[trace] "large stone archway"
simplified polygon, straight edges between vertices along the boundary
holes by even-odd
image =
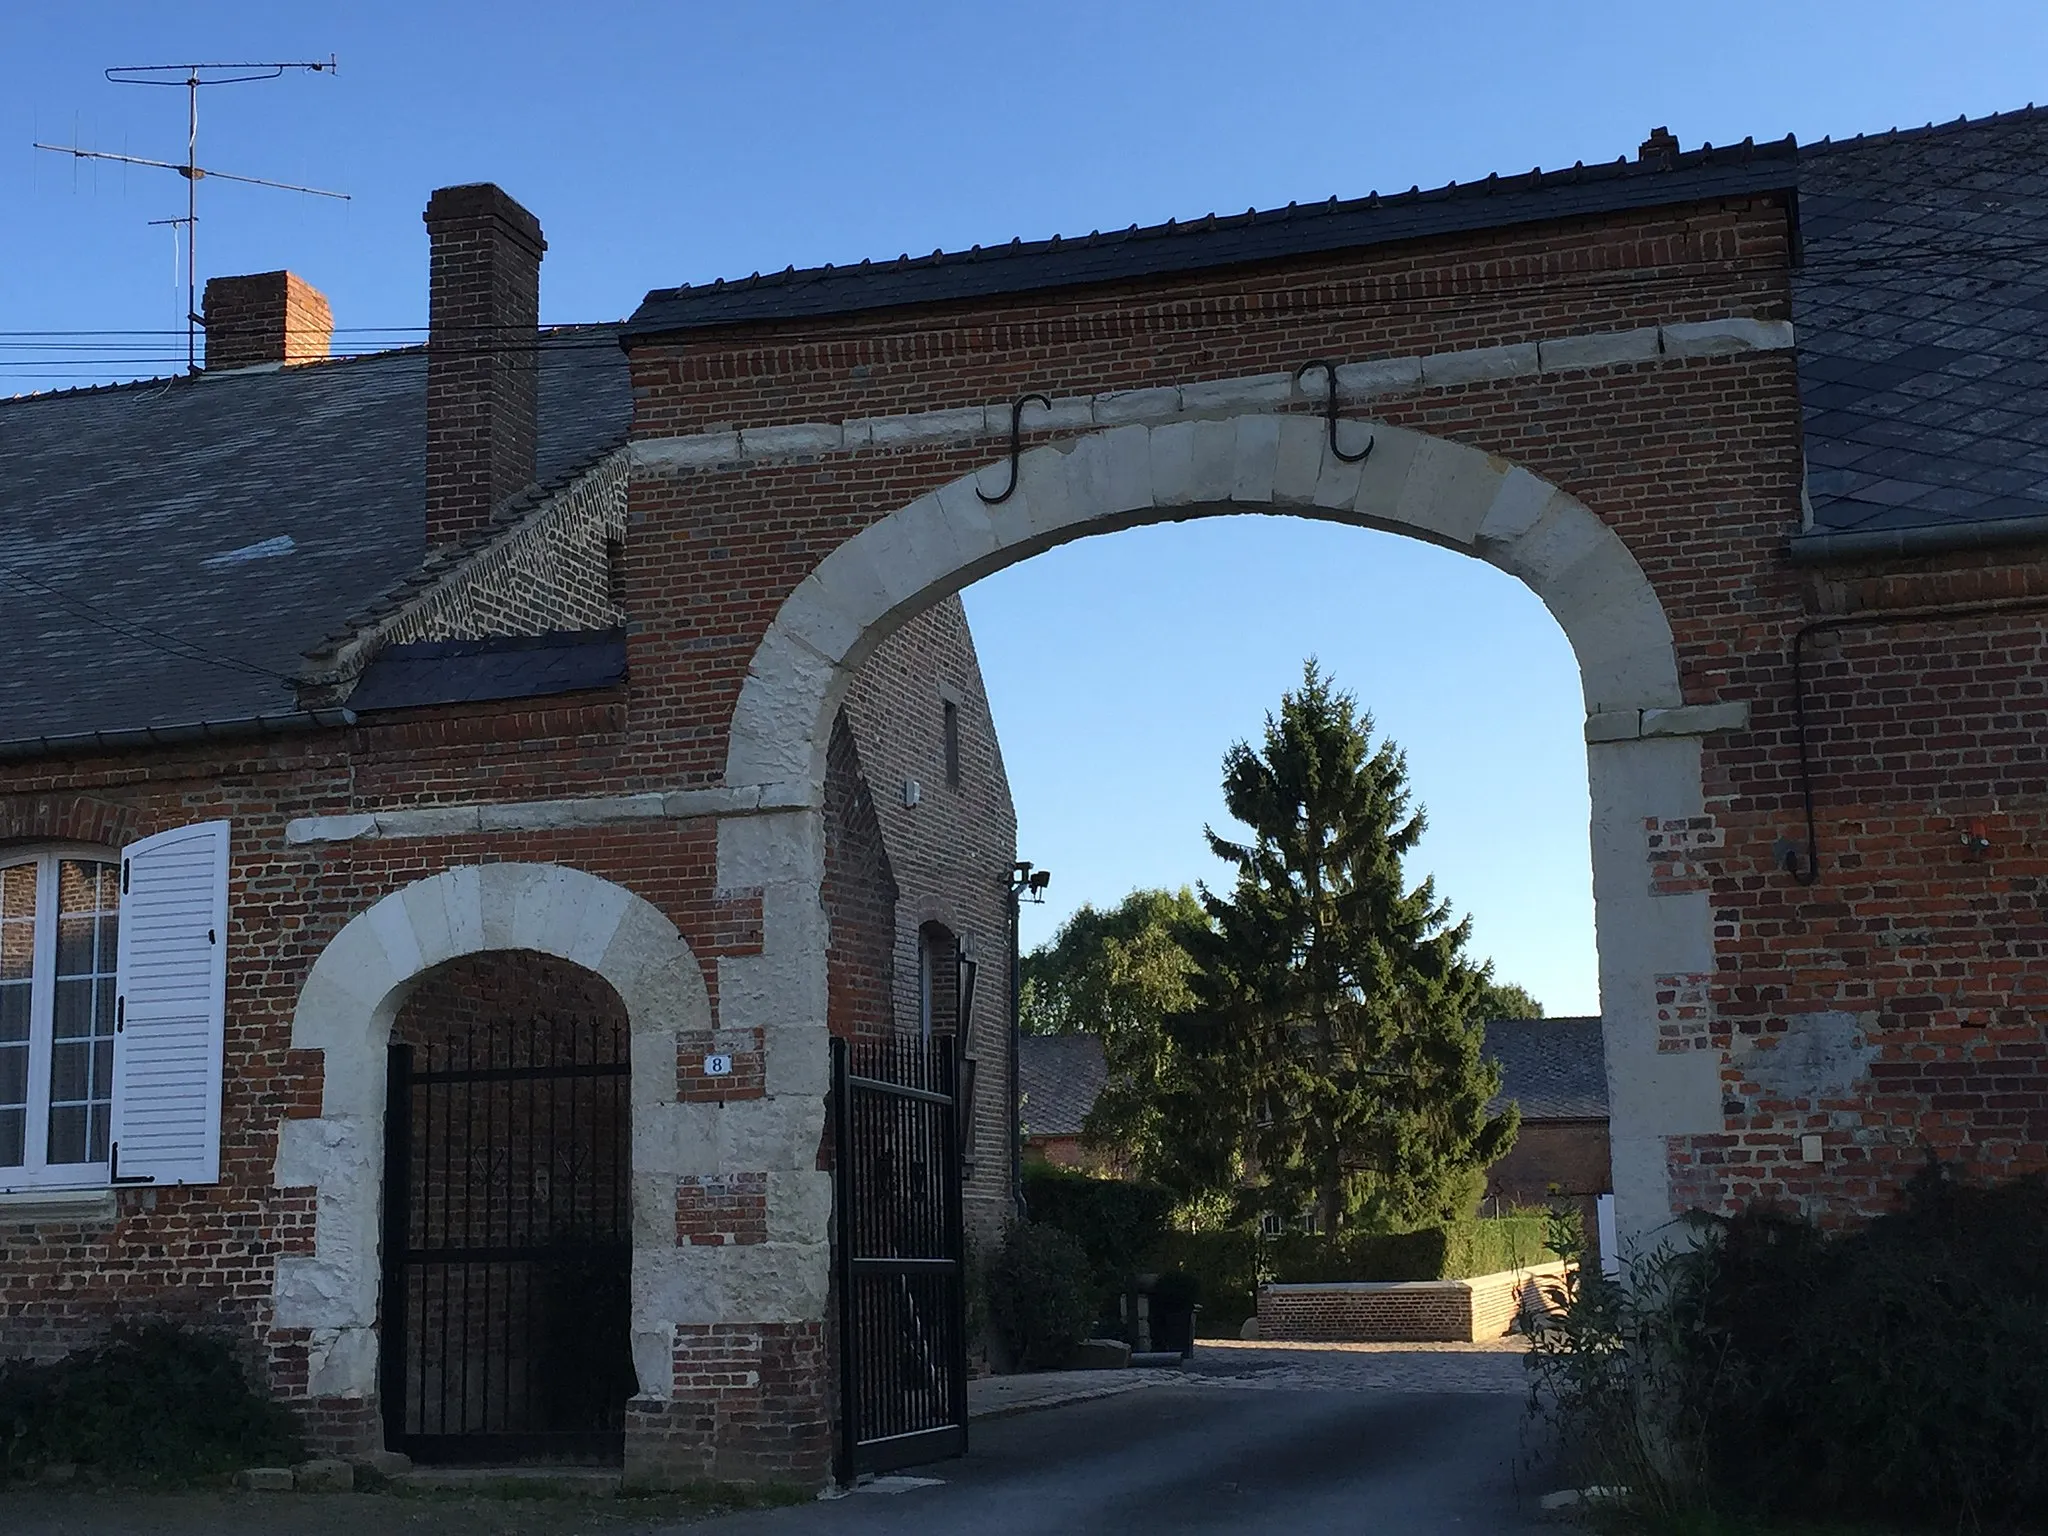
[[[853,671],[906,616],[987,574],[1072,539],[1154,522],[1254,511],[1305,516],[1405,534],[1471,554],[1517,577],[1538,595],[1566,633],[1578,662],[1585,697],[1602,1004],[1607,1030],[1617,1204],[1625,1238],[1660,1228],[1671,1214],[1664,1139],[1720,1130],[1717,1059],[1708,1051],[1674,1051],[1658,1025],[1659,999],[1701,989],[1712,966],[1712,920],[1703,886],[1658,878],[1645,856],[1646,830],[1702,815],[1700,733],[1741,725],[1743,706],[1685,704],[1671,629],[1656,593],[1621,537],[1582,502],[1529,470],[1461,443],[1380,423],[1346,420],[1340,428],[1350,442],[1372,434],[1373,452],[1360,464],[1333,455],[1324,419],[1285,411],[1284,390],[1269,409],[1100,430],[1032,448],[1018,458],[1013,494],[991,505],[1011,473],[1000,459],[880,518],[830,552],[785,600],[755,652],[732,720],[726,789],[758,805],[815,806],[832,715]],[[721,824],[720,883],[765,888],[763,976],[780,1005],[762,1009],[773,1057],[824,1060],[824,950],[816,935],[817,814],[795,809]]]
[[[452,959],[500,951],[530,951],[580,966],[611,985],[630,1019],[633,1211],[632,1333],[640,1399],[666,1402],[673,1393],[674,1332],[688,1322],[685,1279],[676,1275],[675,1193],[688,1143],[676,1121],[678,1036],[710,1029],[711,1012],[701,968],[674,925],[651,904],[622,887],[572,867],[503,863],[452,868],[394,891],[347,923],[317,958],[299,995],[292,1031],[293,1048],[320,1053],[323,1067],[321,1115],[282,1122],[274,1181],[280,1188],[312,1188],[317,1200],[314,1252],[280,1258],[277,1268],[274,1327],[308,1333],[308,1394],[318,1400],[370,1401],[376,1391],[386,1044],[394,1020],[416,980]]]

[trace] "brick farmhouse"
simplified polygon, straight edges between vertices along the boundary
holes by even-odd
[[[379,1337],[412,1317],[379,1268],[390,1041],[451,1051],[435,995],[549,999],[547,1020],[630,1040],[630,1090],[606,1112],[631,1161],[626,1470],[649,1485],[698,1476],[822,1478],[831,1453],[830,1173],[820,1166],[830,1035],[942,1020],[1001,941],[1009,811],[955,593],[980,576],[1084,534],[1226,512],[1312,516],[1426,539],[1489,561],[1532,587],[1572,641],[1583,678],[1614,1190],[1624,1240],[1655,1237],[1681,1211],[1777,1199],[1837,1220],[1880,1209],[1931,1149],[1986,1177],[2048,1163],[2042,756],[2048,512],[2038,180],[2048,117],[2030,112],[1870,140],[1686,150],[1661,131],[1623,162],[1084,237],[654,291],[621,328],[533,335],[537,224],[495,188],[448,189],[429,207],[437,329],[422,354],[300,365],[321,307],[289,281],[245,284],[237,300],[286,317],[220,326],[243,369],[0,406],[7,671],[0,679],[0,837],[9,851],[8,999],[0,1023],[5,1220],[0,1345],[54,1350],[119,1314],[180,1310],[234,1321],[331,1448],[374,1444],[404,1377],[378,1374]],[[981,1131],[1002,1125],[1000,988],[982,986],[960,1030],[981,1063]],[[984,1134],[974,1177],[989,1201],[1009,1177]]]

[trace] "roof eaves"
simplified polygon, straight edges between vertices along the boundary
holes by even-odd
[[[336,708],[317,708],[219,721],[203,721],[111,731],[80,732],[54,736],[37,736],[0,740],[0,760],[16,760],[77,753],[114,751],[142,747],[175,745],[198,741],[296,733],[354,725],[357,719],[351,710]]]
[[[1692,151],[1659,168],[1625,160],[1390,195],[1263,211],[1044,241],[842,267],[795,269],[739,281],[651,291],[619,335],[624,346],[662,335],[752,322],[808,318],[1192,272],[1514,225],[1795,188],[1798,148],[1792,137],[1774,143]]]

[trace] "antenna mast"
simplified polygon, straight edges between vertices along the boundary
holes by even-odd
[[[337,59],[332,54],[326,62],[207,63],[112,67],[103,72],[110,83],[157,86],[182,86],[188,90],[188,138],[186,159],[179,163],[90,150],[74,145],[33,144],[36,149],[69,154],[78,159],[104,160],[175,171],[187,181],[187,213],[181,217],[148,221],[153,225],[183,226],[186,236],[188,374],[197,375],[197,331],[204,323],[199,313],[196,274],[197,185],[208,177],[347,201],[348,194],[201,168],[197,162],[198,92],[205,87],[275,79],[292,70],[333,75],[337,70]]]

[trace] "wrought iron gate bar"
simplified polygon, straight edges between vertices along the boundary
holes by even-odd
[[[840,1477],[887,1471],[963,1453],[966,1445],[966,1351],[958,1073],[952,1041],[906,1038],[853,1045],[834,1040],[835,1271],[840,1369]]]
[[[412,1073],[412,1081],[417,1084],[458,1082],[529,1081],[562,1080],[576,1078],[622,1076],[630,1075],[630,1064],[619,1063],[554,1067],[545,1066],[442,1070]]]
[[[847,1080],[849,1088],[905,1099],[952,1107],[956,1101],[952,1094],[898,1084],[863,1076],[850,1075]]]
[[[521,1460],[617,1461],[623,1452],[624,1407],[634,1388],[629,1334],[631,1244],[625,1213],[630,1072],[622,1020],[596,1026],[538,1016],[515,1027],[473,1025],[464,1037],[421,1047],[393,1044],[390,1056],[381,1388],[387,1445],[424,1462]]]

